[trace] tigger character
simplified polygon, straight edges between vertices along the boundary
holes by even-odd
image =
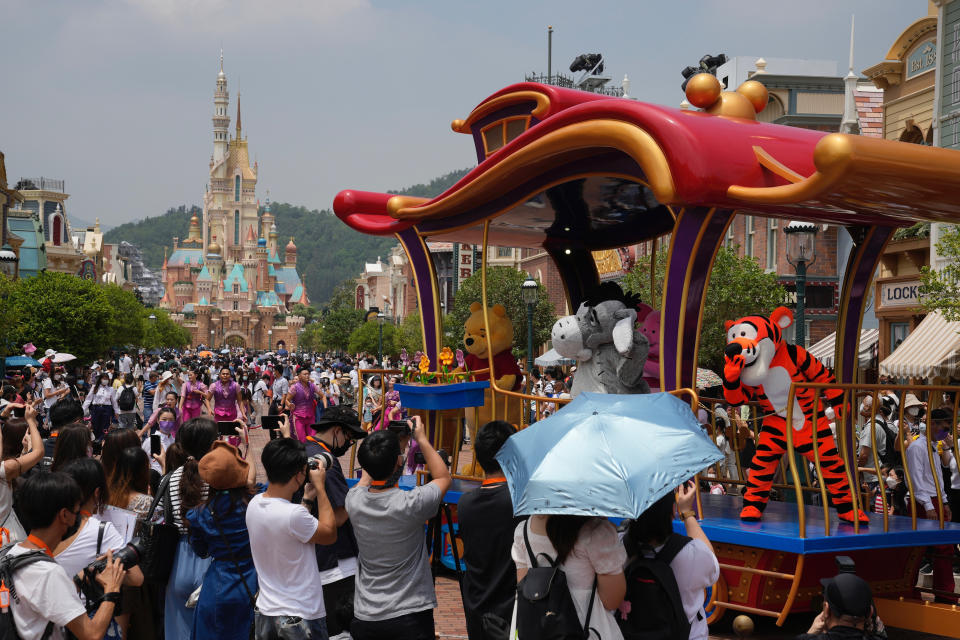
[[[726,322],[727,344],[725,348],[724,396],[733,406],[756,400],[769,415],[763,420],[756,449],[748,474],[748,480],[740,516],[742,520],[756,521],[761,519],[777,467],[787,447],[785,427],[789,393],[791,382],[837,382],[823,364],[800,346],[784,343],[781,332],[793,323],[793,313],[785,307],[777,307],[768,319],[761,316],[749,316]],[[829,405],[828,410],[820,399],[820,390],[800,388],[796,390],[792,415],[794,449],[813,462],[813,415],[815,406],[818,421],[816,425],[817,444],[823,478],[841,520],[851,523],[855,517],[848,479],[843,462],[830,428],[828,416],[839,410],[844,401],[841,389],[824,389],[822,395]],[[869,523],[867,516],[861,511],[858,515],[860,522]]]

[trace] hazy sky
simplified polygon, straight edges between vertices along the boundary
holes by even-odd
[[[238,89],[242,94],[242,120],[252,154],[260,163],[258,196],[325,209],[340,188],[383,190],[403,187],[476,162],[471,138],[450,131],[450,120],[463,117],[488,94],[546,67],[546,25],[554,25],[553,69],[564,70],[580,52],[603,52],[609,73],[618,81],[629,73],[632,95],[651,102],[677,105],[682,98],[680,70],[707,53],[836,60],[842,76],[847,66],[850,15],[857,14],[856,71],[880,62],[902,29],[927,13],[927,0],[605,0],[392,2],[359,0],[0,0],[0,56],[5,71],[0,103],[0,142],[10,178],[42,175],[66,180],[70,214],[114,224],[161,213],[171,206],[201,203],[212,147],[212,102],[219,52],[223,46],[233,119]]]

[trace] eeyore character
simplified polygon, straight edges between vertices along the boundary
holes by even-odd
[[[598,287],[595,293],[581,305],[576,314],[558,319],[552,330],[552,345],[560,355],[578,360],[570,395],[575,396],[582,391],[619,394],[649,393],[650,387],[643,377],[644,369],[650,347],[647,338],[636,324],[636,301],[630,296],[625,296],[618,284],[604,283]]]

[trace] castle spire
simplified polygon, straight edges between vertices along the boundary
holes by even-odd
[[[240,98],[240,94],[238,91],[237,117],[236,120],[236,139],[240,141],[241,135],[241,111]]]
[[[214,148],[213,159],[215,163],[225,156],[227,150],[230,119],[228,114],[229,98],[226,75],[223,69],[223,54],[221,49],[220,68],[217,78],[214,99],[215,112],[212,119],[214,136]]]

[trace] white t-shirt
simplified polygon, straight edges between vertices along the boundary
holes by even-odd
[[[13,616],[18,633],[23,640],[38,640],[42,637],[48,622],[52,621],[56,625],[50,640],[62,640],[64,636],[61,629],[74,619],[86,615],[86,611],[78,596],[76,588],[72,580],[60,565],[55,562],[38,561],[23,567],[17,571],[13,578],[19,597],[19,602],[11,600]],[[8,552],[12,556],[20,555],[32,551],[17,544]]]
[[[122,374],[130,373],[132,366],[132,359],[128,356],[124,356],[119,361],[119,372]]]
[[[57,563],[64,568],[68,576],[73,577],[100,555],[105,554],[110,550],[115,550],[124,546],[124,540],[112,523],[105,523],[104,532],[99,555],[97,551],[97,541],[101,521],[95,516],[90,516],[85,523],[71,544],[55,556]]]
[[[322,597],[317,597],[322,591],[322,583],[316,560],[315,546],[308,542],[317,530],[318,522],[303,505],[259,494],[252,498],[247,508],[246,521],[253,560],[257,571],[260,589],[256,604],[259,611],[266,616],[296,616],[309,620],[323,618],[326,614]]]
[[[685,614],[691,623],[690,640],[708,640],[708,627],[704,610],[704,589],[715,583],[719,576],[719,567],[717,559],[704,542],[693,538],[677,555],[670,564],[676,578]]]
[[[63,383],[59,383],[56,387],[53,379],[48,377],[42,381],[42,389],[44,393],[53,392],[63,387]],[[50,409],[57,401],[64,396],[55,395],[48,398],[44,397],[43,402],[45,408]]]

